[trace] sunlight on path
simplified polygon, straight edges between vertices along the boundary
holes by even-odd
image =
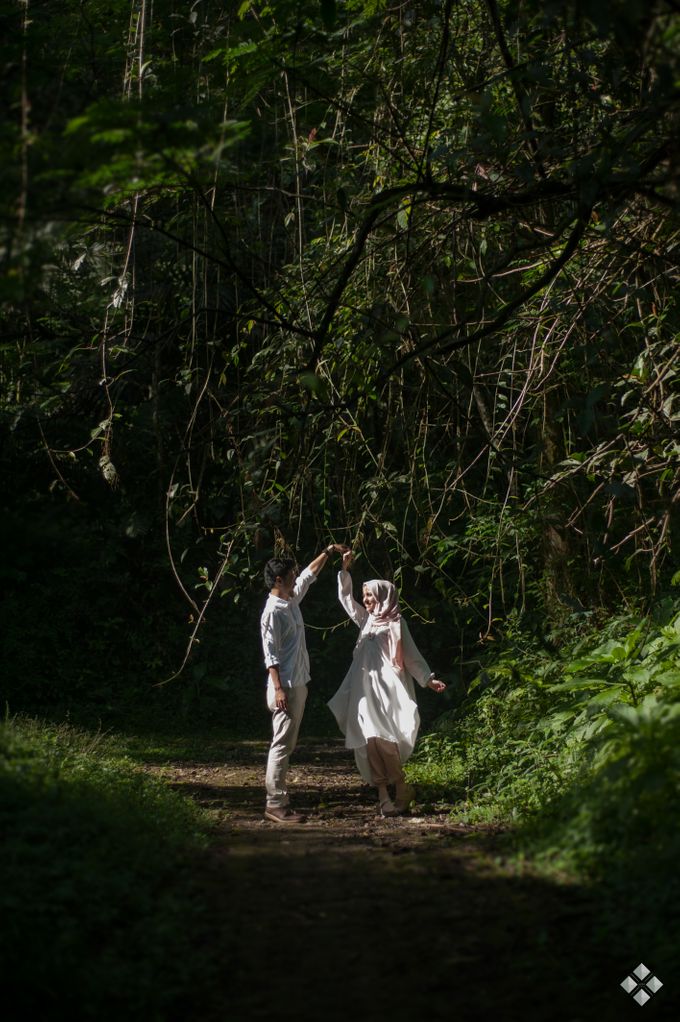
[[[299,747],[290,775],[293,806],[308,813],[307,825],[284,827],[263,821],[265,743],[229,744],[222,764],[197,762],[162,768],[159,772],[178,789],[195,798],[215,815],[216,839],[204,863],[196,865],[198,879],[211,907],[204,939],[222,962],[220,1006],[205,1004],[199,1019],[272,1019],[415,1022],[422,1019],[564,1022],[621,1022],[632,1009],[619,987],[619,973],[630,965],[608,957],[592,938],[597,928],[586,889],[547,880],[511,864],[499,855],[498,836],[489,830],[456,824],[442,816],[415,815],[389,820],[377,816],[372,790],[361,783],[351,758],[341,746],[330,742]],[[661,1002],[654,1017],[664,1018]]]

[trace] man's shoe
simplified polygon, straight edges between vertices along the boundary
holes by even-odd
[[[306,818],[303,814],[295,812],[287,807],[267,807],[264,814],[265,819],[278,824],[300,824],[305,822]]]

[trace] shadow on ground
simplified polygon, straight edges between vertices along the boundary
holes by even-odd
[[[629,932],[609,933],[599,918],[598,891],[564,881],[551,882],[507,860],[500,834],[492,829],[457,825],[445,815],[422,815],[417,804],[410,816],[388,821],[376,815],[372,790],[361,784],[348,754],[339,743],[306,742],[299,748],[290,772],[295,805],[309,814],[305,826],[281,827],[262,821],[265,746],[231,746],[232,755],[218,767],[184,763],[161,771],[168,781],[214,811],[216,840],[204,861],[195,864],[197,885],[207,907],[200,940],[215,963],[214,985],[197,993],[196,1018],[204,1022],[228,1019],[341,1020],[408,1022],[415,1020],[498,1020],[502,1022],[624,1022],[628,1019],[678,1019],[672,976],[659,974],[665,985],[643,1009],[619,985],[641,961],[659,971],[654,948],[632,946]]]

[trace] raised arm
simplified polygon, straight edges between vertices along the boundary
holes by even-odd
[[[352,554],[348,551],[343,556],[343,568],[338,574],[338,597],[343,607],[350,618],[361,629],[365,623],[368,617],[368,613],[364,606],[357,602],[353,596],[352,583],[352,578],[348,570],[352,562]]]
[[[306,593],[309,587],[316,579],[320,572],[334,552],[339,552],[344,554],[348,549],[345,545],[339,544],[329,544],[301,573],[296,581],[295,587],[293,591],[293,596],[297,602],[301,601]]]
[[[307,570],[311,571],[314,575],[318,575],[334,552],[338,552],[344,555],[348,550],[347,545],[331,543],[307,566]]]

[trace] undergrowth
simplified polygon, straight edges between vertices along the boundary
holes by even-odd
[[[426,799],[448,806],[455,820],[511,825],[512,853],[549,872],[567,872],[596,885],[608,904],[602,927],[631,926],[641,943],[654,944],[660,957],[670,960],[680,938],[680,883],[675,866],[680,855],[680,628],[680,600],[667,598],[647,616],[621,615],[595,629],[587,629],[553,652],[528,637],[519,637],[475,678],[463,703],[440,718],[434,731],[423,737],[407,771]]]
[[[5,970],[4,993],[7,1004],[21,1005],[20,1017],[58,1018],[142,1018],[149,1020],[181,1016],[207,979],[208,964],[188,935],[201,927],[201,906],[193,886],[191,861],[207,844],[207,821],[199,807],[135,768],[130,761],[113,754],[106,739],[64,725],[54,727],[27,718],[8,720],[0,728],[0,820],[6,836],[0,856],[3,880],[0,903],[3,922],[0,954]]]

